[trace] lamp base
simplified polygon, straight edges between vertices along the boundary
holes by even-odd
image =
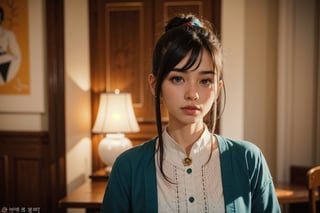
[[[112,166],[116,158],[124,151],[132,147],[132,143],[131,142],[128,138],[124,136],[124,134],[119,133],[117,134],[107,134],[106,137],[101,140],[98,147],[98,153],[101,160],[107,165],[106,170],[106,171],[111,172]]]
[[[113,166],[106,166],[105,169],[106,173],[109,174],[111,173],[112,167]]]

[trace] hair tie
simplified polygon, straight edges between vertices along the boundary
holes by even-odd
[[[202,29],[203,26],[199,20],[200,19],[195,18],[194,20],[187,22],[181,25],[184,26],[192,26],[201,27]]]

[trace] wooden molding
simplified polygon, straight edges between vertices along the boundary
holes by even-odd
[[[50,201],[48,208],[52,212],[58,212],[58,200],[66,195],[66,181],[65,136],[65,94],[64,63],[64,0],[46,0],[46,18],[47,58],[48,96],[47,94],[48,100],[49,134],[49,181],[50,193],[48,198]]]

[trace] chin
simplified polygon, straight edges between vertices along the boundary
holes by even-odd
[[[187,119],[183,121],[180,122],[186,125],[191,125],[201,123],[203,123],[203,120],[201,119]]]

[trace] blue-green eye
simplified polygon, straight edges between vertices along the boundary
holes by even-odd
[[[209,85],[213,84],[213,83],[212,79],[203,79],[199,82],[203,85]]]
[[[177,84],[182,82],[185,80],[180,76],[175,76],[171,78],[170,77],[170,81],[174,82],[172,83],[177,83]]]

